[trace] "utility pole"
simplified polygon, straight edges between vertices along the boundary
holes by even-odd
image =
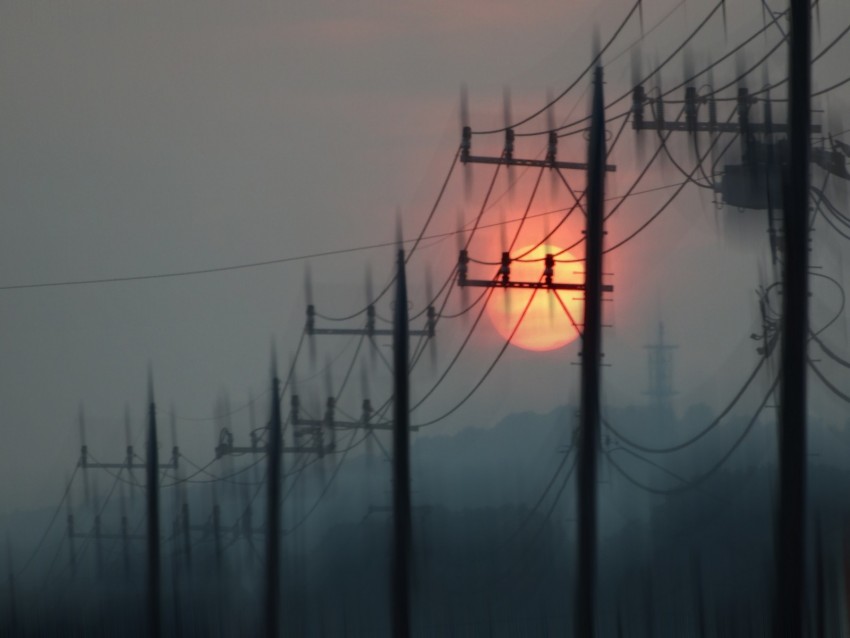
[[[280,405],[280,384],[277,376],[276,355],[273,354],[272,369],[272,388],[271,421],[269,431],[268,454],[267,521],[266,547],[265,634],[268,638],[277,638],[279,634],[280,576],[280,525],[281,493],[282,431]]]
[[[9,596],[9,603],[10,607],[9,612],[9,628],[12,636],[16,635],[18,629],[17,622],[16,588],[14,570],[12,559],[11,541],[7,532],[6,541],[8,576]]]
[[[409,332],[404,251],[399,247],[397,261],[396,294],[393,333],[394,410],[393,459],[393,508],[394,544],[392,566],[392,625],[394,638],[407,638],[411,634],[410,619],[410,559],[412,540],[409,451]]]
[[[71,493],[69,488],[69,492],[67,500],[67,524],[66,531],[68,540],[69,552],[69,561],[71,572],[71,579],[75,578],[76,574],[76,553],[73,539],[75,535],[74,528],[74,520],[73,509],[71,503]]]
[[[148,431],[146,468],[147,524],[147,591],[148,635],[152,638],[158,638],[161,634],[161,603],[160,592],[161,586],[159,503],[159,474],[157,438],[156,410],[154,400],[152,378],[149,371],[148,384]]]
[[[808,0],[790,0],[788,124],[789,132],[789,160],[784,201],[784,244],[781,355],[779,457],[779,508],[777,560],[778,585],[775,630],[776,637],[796,638],[804,634],[805,522],[806,460],[806,368],[808,325],[808,255],[809,139],[811,124],[810,98],[811,80],[810,6]]]
[[[578,576],[575,615],[575,638],[594,638],[596,634],[595,615],[596,585],[597,456],[599,444],[600,403],[602,275],[604,222],[604,164],[606,155],[602,66],[597,66],[595,70],[590,135],[588,148],[585,280],[584,329],[582,341],[581,380],[581,416],[578,457]]]

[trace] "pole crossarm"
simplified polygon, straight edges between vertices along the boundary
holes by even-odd
[[[216,459],[226,455],[238,455],[252,453],[257,453],[268,454],[268,446],[264,445],[255,447],[247,446],[236,446],[223,443],[215,447]],[[298,445],[294,446],[281,446],[281,453],[288,454],[296,454],[303,453],[307,454],[316,453],[326,453],[333,450],[332,446],[307,446]]]
[[[391,329],[339,329],[317,328],[313,328],[307,333],[311,335],[355,335],[378,336],[392,336],[393,332]],[[431,331],[425,329],[420,330],[410,330],[410,335],[423,336],[432,336]]]
[[[587,170],[587,164],[579,162],[541,160],[531,159],[513,158],[507,159],[503,157],[479,156],[475,156],[469,155],[460,159],[465,164],[472,163],[528,167],[560,169],[571,170]],[[616,172],[616,165],[606,164],[604,169],[609,172]]]
[[[80,466],[87,469],[143,469],[147,467],[145,463],[94,463],[86,462]],[[159,464],[156,466],[160,469],[177,469],[177,464],[176,461],[165,464]]]
[[[585,291],[585,284],[561,283],[530,282],[510,281],[506,282],[486,280],[467,280],[457,282],[461,286],[496,288],[511,288],[534,289],[562,290],[581,291]],[[612,285],[603,285],[601,289],[605,292],[612,292],[614,289]]]
[[[558,134],[553,130],[548,133],[547,155],[544,160],[514,158],[515,133],[512,128],[505,129],[505,140],[503,152],[499,157],[485,156],[475,156],[471,154],[471,146],[472,134],[471,127],[465,125],[462,130],[462,135],[460,155],[460,160],[462,164],[476,163],[496,165],[515,166],[576,170],[587,170],[588,163],[561,161],[557,160]],[[616,165],[604,164],[604,170],[610,172],[616,171]]]
[[[370,337],[381,336],[393,336],[393,329],[376,329],[376,313],[373,303],[366,307],[367,320],[365,328],[315,328],[316,313],[314,304],[307,304],[305,331],[308,336],[323,335],[331,335],[366,336]],[[433,305],[429,305],[426,310],[426,325],[424,329],[416,330],[409,330],[409,335],[435,337],[435,331],[437,318],[436,311]]]
[[[356,429],[371,430],[381,430],[392,431],[394,427],[393,422],[383,422],[373,423],[361,421],[335,421],[329,422],[324,419],[299,419],[292,424],[298,426],[320,427],[325,426],[329,426],[337,429],[348,430]],[[419,426],[412,425],[408,428],[412,431],[417,431]]]
[[[740,133],[746,136],[755,133],[769,134],[776,133],[788,133],[790,129],[788,124],[773,121],[770,98],[764,100],[764,123],[751,123],[749,112],[751,107],[760,100],[752,96],[746,87],[739,87],[736,99],[738,122],[717,122],[717,101],[712,97],[700,97],[693,86],[685,87],[684,108],[685,121],[669,121],[665,119],[664,109],[665,103],[662,98],[648,98],[643,85],[638,85],[632,91],[632,129],[637,130],[725,133]],[[698,122],[698,108],[707,103],[708,111],[708,122]],[[821,133],[821,125],[811,125],[809,133]],[[645,105],[651,105],[652,118],[645,118]]]
[[[684,132],[734,133],[742,132],[740,124],[735,122],[699,122],[693,123],[677,121],[645,121],[639,122],[633,121],[632,126],[634,130],[650,130]],[[787,124],[777,123],[768,124],[762,123],[749,123],[748,130],[752,133],[788,133],[788,128]],[[821,129],[820,125],[812,125],[812,133],[819,133]]]
[[[509,252],[502,252],[501,263],[498,273],[498,279],[486,280],[468,279],[469,262],[470,260],[467,249],[463,249],[459,253],[457,272],[457,284],[461,287],[508,288],[516,288],[538,290],[559,290],[586,291],[585,283],[555,283],[554,279],[555,255],[547,254],[544,259],[543,281],[511,281],[510,276],[510,266],[512,261]],[[601,287],[602,292],[613,292],[614,286],[604,283]]]

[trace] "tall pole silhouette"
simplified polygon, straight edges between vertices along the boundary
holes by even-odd
[[[784,196],[784,244],[780,402],[779,460],[780,465],[777,564],[778,583],[775,634],[779,637],[798,637],[804,634],[805,495],[806,485],[806,350],[808,326],[808,230],[810,102],[811,74],[810,8],[808,0],[790,0],[788,121],[789,125],[789,164],[786,168],[786,190]]]
[[[280,556],[281,476],[282,444],[280,402],[280,387],[276,365],[276,355],[273,354],[272,367],[272,391],[271,420],[269,428],[268,455],[267,518],[266,545],[265,635],[269,638],[276,638],[279,634],[280,573]]]
[[[598,65],[595,70],[590,136],[588,149],[584,327],[582,346],[581,377],[581,416],[578,458],[578,580],[576,592],[576,607],[574,613],[576,638],[591,638],[595,636],[596,542],[597,503],[596,498],[597,461],[600,415],[600,391],[602,262],[605,143],[602,68]]]
[[[393,340],[394,402],[393,458],[393,507],[394,541],[392,567],[392,625],[394,638],[407,638],[410,634],[410,558],[412,538],[409,450],[409,332],[404,251],[400,247],[398,251]]]
[[[17,623],[17,612],[16,595],[15,576],[12,558],[11,541],[7,532],[6,539],[6,547],[8,575],[9,603],[9,620],[8,627],[12,635],[16,635],[18,630]]]
[[[152,638],[159,638],[161,630],[161,598],[160,589],[161,573],[160,550],[159,495],[158,457],[156,413],[153,391],[152,379],[149,371],[148,386],[148,433],[146,463],[147,521],[147,597],[148,619],[148,635]]]

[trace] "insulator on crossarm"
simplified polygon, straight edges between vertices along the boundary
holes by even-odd
[[[465,248],[459,251],[458,268],[458,283],[460,286],[464,286],[467,280],[469,259],[468,252]]]
[[[462,135],[460,155],[460,159],[462,163],[468,162],[471,150],[471,140],[472,132],[470,126],[463,126],[462,131]]]
[[[544,264],[544,275],[545,281],[547,286],[551,286],[553,282],[555,260],[553,254],[546,254]]]
[[[637,85],[633,90],[633,99],[632,110],[633,128],[639,130],[643,127],[644,121],[644,114],[646,95],[643,85]]]
[[[426,313],[427,318],[426,325],[427,335],[430,339],[435,337],[436,315],[436,311],[433,305],[428,305]]]
[[[501,259],[501,265],[498,272],[501,278],[502,285],[507,285],[510,280],[510,266],[511,260],[509,252],[503,252]]]
[[[548,145],[547,149],[546,162],[550,164],[550,165],[555,163],[557,156],[558,137],[556,131],[553,130],[548,133]]]
[[[506,160],[510,160],[513,159],[514,146],[515,136],[513,129],[509,128],[505,130],[505,140],[504,155]]]

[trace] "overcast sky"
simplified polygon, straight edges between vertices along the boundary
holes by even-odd
[[[458,103],[461,84],[468,85],[473,129],[501,125],[503,86],[511,87],[514,118],[530,113],[568,85],[592,58],[594,29],[605,42],[629,10],[630,2],[397,1],[276,3],[269,0],[175,2],[5,0],[0,8],[0,285],[95,279],[202,269],[356,248],[393,240],[399,210],[405,237],[414,237],[426,218],[459,143]],[[140,447],[147,365],[152,365],[166,443],[168,410],[190,418],[211,416],[222,391],[235,407],[266,391],[270,343],[275,340],[284,367],[303,327],[305,261],[173,279],[0,291],[0,419],[0,512],[55,503],[79,453],[77,406],[86,407],[90,450],[101,461],[122,456],[124,405],[128,405]],[[616,289],[606,309],[606,400],[619,404],[644,402],[646,344],[663,318],[676,351],[678,408],[700,400],[719,407],[755,365],[756,288],[760,270],[771,277],[762,213],[714,208],[710,194],[690,186],[654,224],[605,263]],[[452,431],[464,425],[486,426],[505,414],[528,409],[544,411],[577,397],[577,344],[538,355],[511,348],[474,398],[433,431]],[[379,290],[391,275],[392,247],[310,259],[316,306],[327,315],[344,315],[362,306],[367,266]],[[485,318],[447,381],[413,416],[420,421],[438,416],[469,391],[496,355],[501,339]],[[703,3],[645,2],[645,30],[661,22],[641,46],[644,69],[665,58],[710,11]],[[728,3],[728,42],[718,13],[689,49],[696,69],[761,27],[759,3]],[[461,170],[455,172],[428,233],[445,233],[477,214],[492,170],[476,166],[471,197],[465,197]],[[409,264],[413,310],[421,311],[427,268],[438,288],[456,260],[455,238],[427,241]],[[606,98],[630,89],[631,47],[641,34],[633,19],[606,56]],[[471,324],[456,320],[440,325],[436,374],[425,364],[414,373],[414,398],[425,394],[461,343]],[[625,237],[647,219],[673,191],[667,190],[633,198],[610,220],[608,242]],[[212,456],[215,421],[177,420],[181,447],[199,464]],[[607,181],[610,195],[624,192],[638,172],[635,135],[628,126],[613,155],[619,171]],[[334,384],[340,383],[355,344],[342,339],[317,343],[317,361],[300,360],[299,376],[308,377],[347,347],[333,365]],[[519,187],[486,212],[485,223],[519,217],[527,201],[534,174],[515,171]],[[846,276],[841,244],[823,228],[813,261],[838,278]],[[815,52],[850,22],[850,8],[832,1],[824,4]],[[844,41],[815,66],[816,86],[844,78],[849,47]],[[589,77],[555,107],[556,122],[586,113]],[[545,177],[532,213],[570,205],[566,191]],[[498,259],[499,230],[479,234],[471,248],[482,261]],[[651,172],[639,189],[679,183],[681,175],[669,161]],[[815,283],[817,323],[838,306],[829,284]],[[843,423],[846,409],[816,388],[813,408]],[[754,62],[781,37],[772,29],[747,48],[746,61]],[[359,363],[340,405],[356,415],[360,400]],[[387,397],[390,388],[378,362],[370,384],[375,403]],[[578,135],[562,142],[561,156],[584,160],[584,140]],[[321,372],[298,387],[316,403],[324,392]],[[846,319],[827,332],[830,344],[847,352]],[[679,82],[684,70],[680,55],[664,71],[661,84]],[[815,107],[837,112],[849,93],[846,87]],[[518,143],[518,155],[536,156],[546,140],[535,138]],[[501,138],[474,138],[476,151],[498,154]],[[531,222],[524,236],[531,243],[557,215]],[[771,79],[783,78],[784,48],[770,58]],[[715,80],[730,80],[744,60],[718,67]],[[566,244],[581,232],[576,218],[557,236]],[[244,436],[247,410],[233,416],[238,436]],[[684,141],[673,148],[692,167]],[[389,316],[389,295],[378,304],[378,313]],[[508,185],[503,174],[493,192],[500,196]],[[257,421],[266,413],[267,401],[257,401]],[[757,71],[750,87],[762,86],[766,79]],[[546,129],[542,116],[525,130]],[[569,174],[578,191],[584,176]],[[843,377],[823,363],[839,384]],[[607,115],[627,109],[628,99]]]

